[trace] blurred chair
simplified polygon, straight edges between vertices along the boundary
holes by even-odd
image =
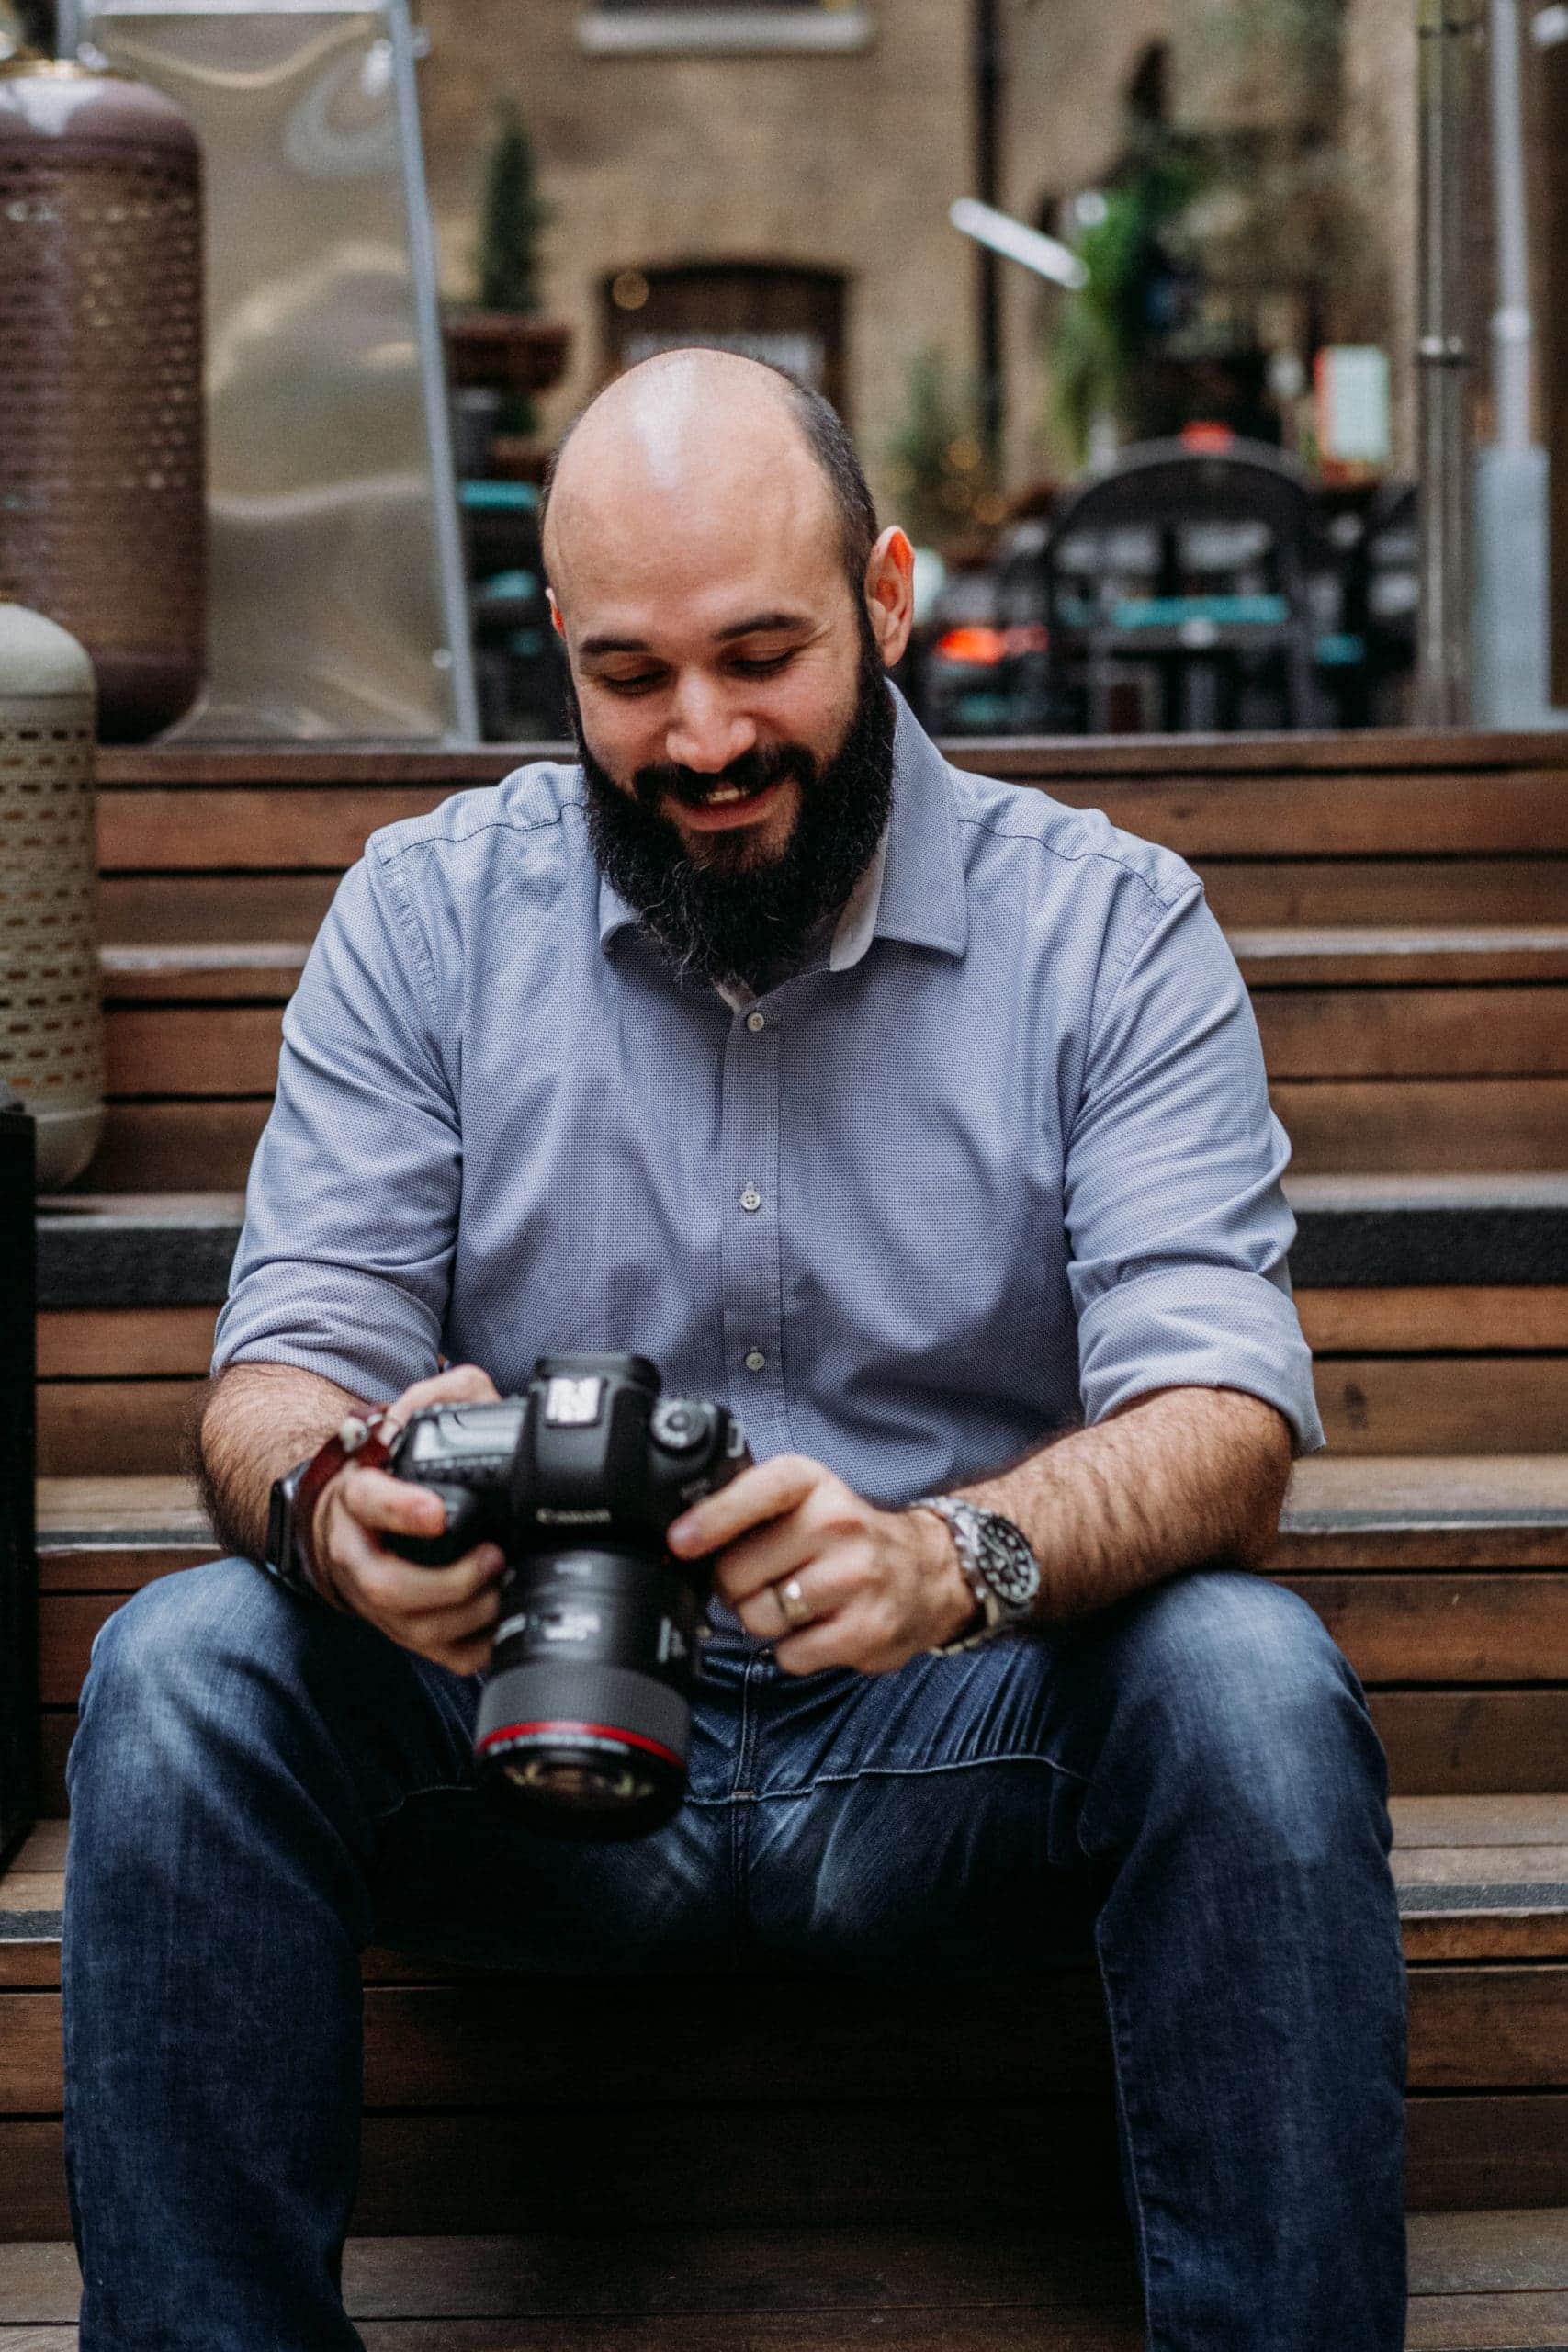
[[[1089,733],[1111,732],[1119,706],[1136,694],[1142,720],[1172,732],[1273,725],[1300,729],[1318,718],[1307,560],[1314,535],[1313,489],[1305,469],[1266,445],[1239,441],[1223,452],[1197,452],[1168,440],[1130,447],[1111,470],[1086,482],[1064,499],[1043,559],[1053,706],[1077,709]]]

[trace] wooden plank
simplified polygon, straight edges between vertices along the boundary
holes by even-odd
[[[1399,728],[1354,730],[1119,736],[1008,736],[944,740],[940,748],[954,764],[998,775],[1139,775],[1385,772],[1444,778],[1485,775],[1523,765],[1553,769],[1568,765],[1562,737],[1552,730],[1455,730]],[[383,782],[437,777],[449,788],[494,782],[516,766],[546,759],[568,763],[574,755],[569,742],[481,743],[452,748],[388,744],[344,750],[308,741],[259,745],[163,744],[98,748],[99,775],[105,786],[290,784],[311,780]]]
[[[103,1381],[151,1375],[205,1377],[210,1365],[216,1310],[209,1306],[182,1307],[51,1309],[39,1312],[37,1324],[38,1368],[39,1379],[86,1378]]]
[[[1344,926],[1250,928],[1232,932],[1229,942],[1248,985],[1258,989],[1538,983],[1568,980],[1568,926],[1516,924]],[[236,938],[107,944],[99,950],[105,998],[113,1002],[287,999],[294,990],[308,951],[303,939],[268,941],[259,934],[249,943]]]
[[[1303,988],[1259,990],[1253,999],[1270,1082],[1311,1080],[1560,1077],[1568,1072],[1568,1031],[1562,991],[1551,986],[1499,986],[1488,988],[1356,989]]]
[[[1568,922],[1568,860],[1550,857],[1359,858],[1262,858],[1196,860],[1210,905],[1227,931],[1299,926],[1561,923]]]
[[[245,874],[234,875],[100,876],[98,902],[101,934],[106,942],[120,944],[223,943],[262,940],[296,943],[302,950],[311,942],[329,907],[339,879],[337,874]]]
[[[100,950],[104,1001],[111,1008],[151,1002],[286,1001],[296,988],[308,951],[304,944],[259,943],[250,944],[208,943],[201,944],[105,944]]]
[[[1293,1146],[1293,1169],[1300,1173],[1359,1170],[1399,1172],[1555,1170],[1568,1167],[1568,1080],[1546,1078],[1277,1080],[1270,1085],[1270,1100]]]
[[[1568,1167],[1568,1080],[1538,1079],[1280,1081],[1270,1089],[1271,1101],[1292,1140],[1296,1171],[1557,1170]],[[103,1140],[87,1174],[96,1190],[244,1189],[255,1147],[271,1109],[270,1093],[248,1098],[110,1103]]]
[[[686,2228],[695,2213],[722,2227],[1037,2226],[1043,2199],[1063,2213],[1115,2212],[1120,2194],[1111,2104],[1099,2098],[1026,2109],[931,2102],[928,2107],[668,2110],[550,2110],[547,2132],[537,2118],[494,2111],[367,2116],[355,2228],[363,2233],[507,2233],[541,2228],[581,2228],[584,2180],[595,2183],[595,2211],[616,2213],[623,2228]],[[0,2239],[61,2238],[70,2234],[58,2120],[12,2117],[0,2123]],[[1016,2157],[998,2182],[995,2156],[1000,2143]]]
[[[1418,1354],[1437,1351],[1568,1350],[1568,1284],[1384,1288],[1316,1288],[1298,1290],[1295,1303],[1308,1344],[1318,1354]]]
[[[1520,1684],[1568,1681],[1568,1575],[1486,1574],[1469,1576],[1415,1570],[1404,1575],[1298,1576],[1277,1578],[1310,1603],[1368,1685],[1420,1682]]]
[[[1426,2091],[1561,2087],[1568,2078],[1568,1971],[1559,1966],[1439,1967],[1416,1971],[1411,1978],[1409,2082],[1413,2089]]]
[[[107,1191],[164,1190],[193,1184],[210,1191],[244,1189],[256,1145],[271,1110],[271,1095],[247,1100],[110,1104],[103,1137],[87,1173],[96,1189]]]
[[[38,1460],[40,1476],[65,1476],[78,1463],[90,1458],[104,1475],[177,1474],[186,1457],[186,1432],[205,1385],[204,1379],[148,1377],[108,1381],[75,1380],[42,1382],[38,1388]]]
[[[1561,924],[1568,922],[1568,858],[1545,856],[1491,857],[1198,859],[1211,905],[1228,929],[1303,925]],[[114,943],[288,941],[309,944],[330,904],[339,876],[332,870],[318,873],[129,874],[101,876],[99,902],[103,937]]]
[[[354,2238],[344,2251],[343,2298],[352,2318],[657,2317],[683,2313],[896,2312],[932,2305],[1118,2307],[1137,2296],[1134,2256],[1126,2229],[1082,2222],[1066,2230],[976,2233],[845,2230],[816,2233],[685,2229],[653,2233],[614,2229],[566,2235]],[[0,2322],[63,2322],[74,2319],[80,2293],[79,2271],[71,2245],[35,2242],[0,2249]]]
[[[109,1097],[204,1096],[230,1097],[270,1093],[276,1085],[281,1031],[281,1007],[276,1004],[110,1008],[106,1020],[107,1090]]]
[[[1557,2206],[1568,2201],[1562,2188],[1568,2180],[1568,2096],[1553,2093],[1422,2094],[1407,2101],[1407,2200],[1413,2211],[1485,2210]]]
[[[439,783],[404,786],[318,786],[294,790],[279,787],[225,790],[148,787],[134,791],[100,790],[97,802],[99,865],[105,873],[192,871],[342,871],[357,860],[371,831],[426,814],[450,795]],[[1524,846],[1501,841],[1496,847]]]
[[[1419,2300],[1412,2304],[1407,2324],[1406,2352],[1493,2352],[1513,2347],[1515,2352],[1560,2352],[1568,2333],[1568,2293],[1524,2291],[1493,2294],[1469,2294]]]
[[[1467,1577],[1417,1572],[1404,1576],[1308,1576],[1279,1578],[1314,1607],[1368,1686],[1420,1682],[1516,1685],[1568,1681],[1568,1575],[1516,1577],[1502,1573]],[[41,1697],[46,1705],[73,1705],[85,1671],[90,1643],[99,1627],[131,1588],[58,1589],[52,1581],[39,1600]],[[170,1566],[190,1566],[189,1558],[175,1555]]]
[[[1568,1775],[1568,1690],[1513,1688],[1481,1690],[1377,1690],[1370,1694],[1371,1715],[1389,1755],[1392,1784],[1401,1794],[1529,1792],[1560,1785]]]
[[[77,1475],[58,1478],[39,1478],[36,1494],[37,1525],[41,1544],[125,1537],[168,1542],[195,1540],[209,1532],[190,1479],[158,1476],[112,1477]]]
[[[1044,789],[1067,806],[1102,808],[1117,826],[1190,857],[1261,855],[1336,856],[1537,854],[1568,850],[1568,802],[1561,770],[1536,764],[1480,775],[1450,774],[1438,790],[1422,772],[1281,774],[1263,790],[1253,774],[1188,773],[1100,779],[1059,772],[1021,746],[1010,747],[1003,763],[1012,780]],[[119,789],[105,775],[98,796],[99,857],[106,872],[341,868],[355,861],[371,831],[427,813],[466,784],[451,781],[329,783],[318,759],[317,780],[215,787],[205,783]]]
[[[1560,1078],[1568,1072],[1568,1027],[1562,993],[1544,986],[1490,989],[1311,989],[1260,991],[1254,1001],[1271,1081],[1382,1079]],[[111,1007],[107,1018],[107,1091],[111,1097],[260,1094],[276,1083],[281,1005],[235,1004]]]
[[[1394,1454],[1562,1453],[1568,1443],[1568,1385],[1563,1360],[1554,1354],[1486,1357],[1361,1357],[1320,1359],[1314,1366],[1314,1386],[1329,1447],[1342,1453]]]
[[[1396,1856],[1406,1849],[1424,1851],[1437,1849],[1496,1848],[1568,1845],[1568,1794],[1536,1793],[1514,1795],[1461,1795],[1398,1798],[1390,1804]]]
[[[1231,930],[1228,942],[1250,989],[1402,987],[1568,980],[1568,927],[1543,925],[1444,925],[1440,926],[1299,925]]]
[[[1300,1535],[1355,1537],[1377,1529],[1434,1532],[1547,1525],[1557,1530],[1568,1525],[1568,1452],[1554,1458],[1532,1455],[1458,1457],[1393,1456],[1375,1459],[1314,1455],[1294,1465],[1285,1506],[1284,1528]]]

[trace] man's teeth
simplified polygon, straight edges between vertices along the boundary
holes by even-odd
[[[740,788],[734,785],[724,785],[705,794],[705,801],[709,805],[724,802],[739,800],[742,796]]]

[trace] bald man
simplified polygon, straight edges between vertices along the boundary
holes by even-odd
[[[579,763],[536,764],[374,836],[342,886],[286,1018],[276,1104],[258,1152],[199,1437],[205,1493],[228,1557],[148,1587],[99,1638],[73,1753],[65,1959],[68,2150],[84,2283],[83,2352],[354,2346],[337,2283],[357,2170],[360,1951],[369,1939],[545,1973],[818,1968],[932,1980],[932,2042],[1005,2041],[1060,1961],[1097,1954],[1110,2011],[1123,2165],[1155,2346],[1391,2352],[1403,2344],[1402,1984],[1382,1758],[1356,1679],[1303,1603],[1252,1574],[1271,1541],[1291,1457],[1321,1441],[1285,1268],[1284,1161],[1244,989],[1189,869],[1103,820],[950,768],[886,681],[910,631],[910,548],[877,521],[851,445],[828,404],[774,371],[721,354],[677,353],[631,371],[586,412],[560,453],[546,523],[553,610],[570,661]],[[561,1845],[476,1796],[472,1737],[503,1562],[488,1544],[437,1572],[411,1566],[388,1540],[441,1527],[438,1499],[332,1447],[344,1416],[520,1391],[541,1353],[636,1350],[677,1390],[722,1399],[746,1428],[756,1464],[670,1530],[676,1557],[716,1560],[684,1803],[669,1825],[633,1843]],[[800,2020],[775,1998],[758,2024],[762,2045]],[[954,2211],[985,2211],[987,2185],[954,2177]]]

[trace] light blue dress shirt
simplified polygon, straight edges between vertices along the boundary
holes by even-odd
[[[820,1460],[868,1498],[892,1505],[1010,1465],[1054,1434],[1168,1385],[1233,1385],[1276,1405],[1303,1452],[1323,1442],[1285,1264],[1293,1225],[1279,1184],[1290,1147],[1270,1109],[1249,999],[1197,879],[1179,858],[1041,794],[952,769],[899,702],[893,811],[877,863],[801,971],[756,1000],[682,982],[597,868],[586,836],[580,771],[541,763],[375,834],[340,888],[285,1017],[276,1103],[258,1148],[212,1369],[253,1360],[305,1367],[378,1401],[450,1361],[478,1363],[510,1394],[543,1351],[625,1349],[652,1357],[669,1386],[727,1401],[760,1459],[787,1450]]]

